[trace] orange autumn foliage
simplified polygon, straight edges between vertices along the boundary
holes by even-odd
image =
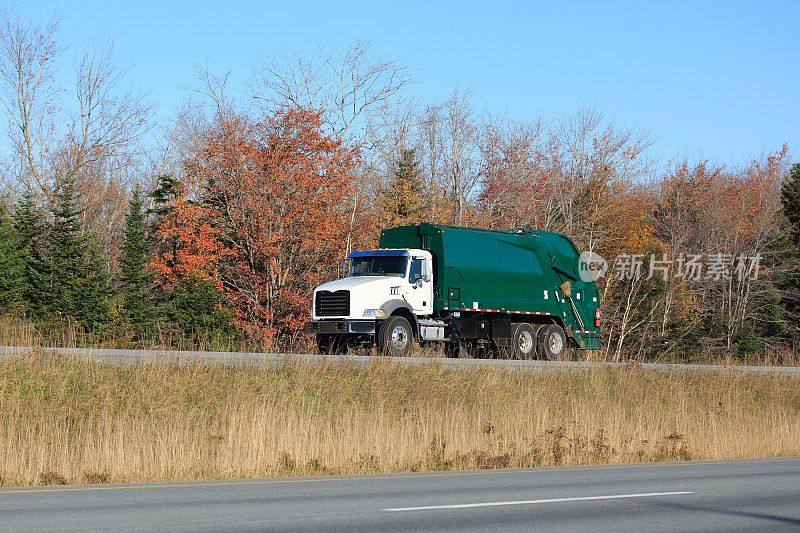
[[[319,112],[292,107],[257,122],[242,116],[219,116],[185,165],[187,179],[198,192],[198,200],[192,203],[183,197],[175,201],[173,217],[166,219],[158,230],[161,239],[173,239],[177,244],[173,262],[169,254],[160,254],[154,263],[156,270],[166,278],[179,279],[190,275],[214,280],[225,292],[239,329],[262,341],[268,350],[293,342],[307,318],[311,292],[315,286],[331,276],[336,264],[344,258],[345,236],[349,226],[346,201],[359,160],[358,152],[324,133]]]
[[[214,273],[217,263],[227,253],[218,238],[218,231],[209,223],[212,213],[208,207],[190,200],[187,196],[186,189],[182,188],[178,195],[169,205],[170,215],[162,220],[154,235],[156,242],[162,243],[159,252],[155,255],[150,265],[162,283],[167,285],[193,277],[219,284]]]

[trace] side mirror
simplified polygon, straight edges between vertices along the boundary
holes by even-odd
[[[415,288],[421,288],[423,285],[423,278],[417,278],[413,284]]]

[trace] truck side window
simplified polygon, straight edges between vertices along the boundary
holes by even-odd
[[[415,258],[412,261],[409,272],[409,281],[413,284],[417,279],[421,279],[423,276],[423,266],[424,260]]]

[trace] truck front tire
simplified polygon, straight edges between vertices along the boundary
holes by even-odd
[[[539,332],[537,346],[540,357],[549,360],[557,360],[563,357],[567,349],[567,339],[564,331],[558,324],[551,324],[541,328]]]
[[[401,357],[407,356],[412,349],[415,339],[411,325],[407,319],[401,316],[392,316],[381,323],[378,334],[378,345],[381,352],[384,356]]]

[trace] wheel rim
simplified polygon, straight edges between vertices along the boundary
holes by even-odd
[[[533,347],[533,337],[529,331],[523,331],[519,337],[518,341],[519,349],[522,354],[526,354],[530,353]]]
[[[408,333],[405,327],[401,325],[398,325],[392,330],[391,339],[392,344],[395,349],[400,350],[404,350],[408,343]]]
[[[562,351],[563,347],[563,341],[561,337],[558,333],[551,333],[548,340],[548,343],[551,353],[558,354]]]

